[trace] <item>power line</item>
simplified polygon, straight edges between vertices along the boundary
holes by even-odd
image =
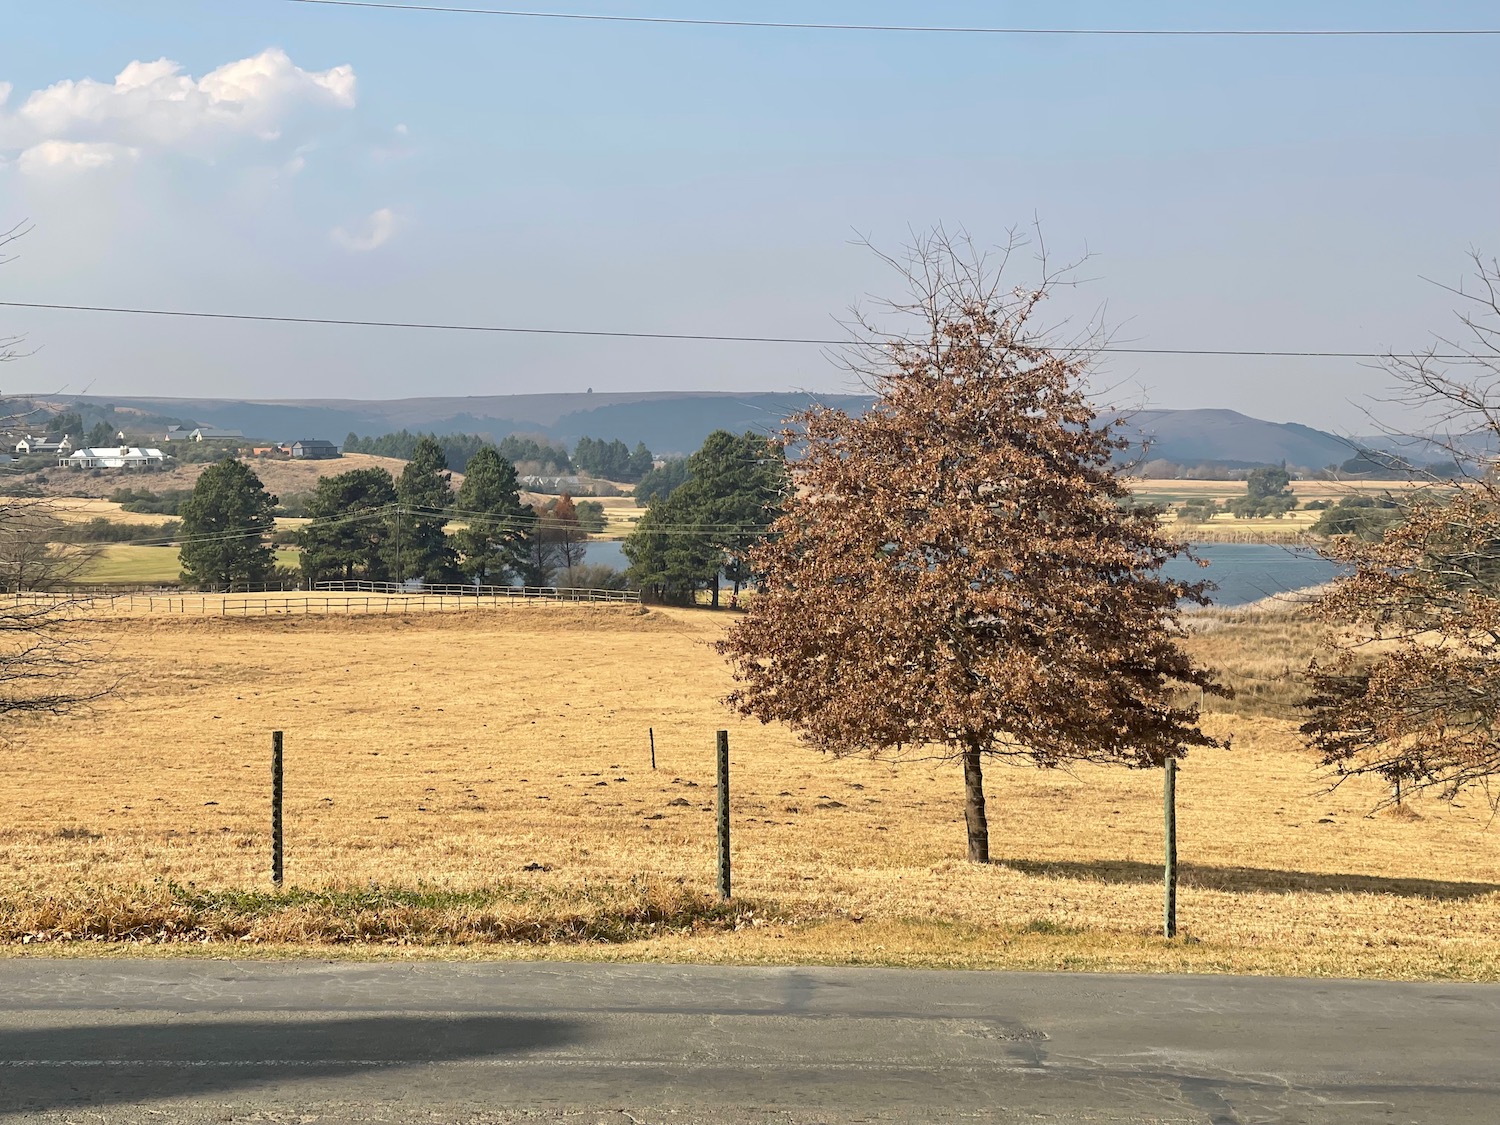
[[[550,513],[537,514],[511,513],[500,515],[451,507],[444,508],[391,502],[350,515],[316,518],[290,530],[297,532],[308,530],[321,531],[369,521],[392,519],[397,513],[459,522],[504,525],[513,530],[523,531],[549,525]],[[79,540],[62,540],[70,545],[159,547],[226,543],[278,534],[274,527],[269,530],[246,528],[192,535],[155,536],[129,540],[98,542]],[[724,524],[693,522],[658,523],[648,531],[715,538],[725,536],[758,534],[758,529],[740,524]],[[579,526],[575,529],[585,536],[583,544],[619,541],[603,538],[604,532],[590,532]],[[24,529],[0,529],[0,534],[25,534]]]
[[[873,341],[785,336],[654,332],[464,324],[319,317],[301,317],[124,307],[9,301],[0,301],[0,307],[243,322],[498,334],[730,343],[750,343],[844,347],[869,345]],[[1130,355],[1222,357],[1307,358],[1378,360],[1392,358],[1467,360],[1475,357],[1461,353],[1406,353],[1270,349],[1221,349],[1159,348],[1110,345],[1051,349],[1055,350]]]
[[[525,19],[627,24],[775,30],[987,35],[1004,36],[1136,37],[1206,38],[1211,37],[1268,38],[1391,37],[1455,37],[1500,35],[1500,28],[1403,28],[1383,29],[1361,28],[1268,29],[1108,28],[1036,28],[1005,26],[953,26],[835,23],[640,16],[489,8],[444,5],[388,3],[377,0],[287,0],[292,3],[330,7],[486,16]]]
[[[175,545],[225,543],[244,539],[277,534],[274,526],[269,530],[254,528],[243,528],[220,532],[213,532],[192,536],[175,535],[109,542],[64,540],[63,542],[96,546],[109,546],[113,545],[161,547]],[[320,529],[341,526],[384,515],[393,505],[386,506],[345,517],[330,517],[312,520],[302,526]]]

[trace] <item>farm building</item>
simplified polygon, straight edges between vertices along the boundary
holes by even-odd
[[[340,457],[340,451],[338,446],[331,442],[323,439],[302,439],[292,442],[286,447],[289,454],[293,459],[334,459]]]
[[[165,456],[159,449],[121,446],[80,449],[66,456],[59,455],[59,466],[81,469],[110,468],[115,469],[146,469],[162,466]]]
[[[207,440],[232,440],[241,439],[245,436],[241,431],[207,426],[202,426],[189,429],[179,425],[169,426],[164,436],[164,441],[192,441],[199,442]]]

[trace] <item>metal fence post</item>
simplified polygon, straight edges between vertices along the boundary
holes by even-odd
[[[729,750],[728,731],[720,730],[717,734],[717,798],[718,890],[721,898],[728,900],[731,896],[730,820],[729,811]]]
[[[1164,886],[1164,931],[1167,938],[1175,938],[1177,930],[1176,904],[1177,892],[1177,853],[1175,797],[1177,761],[1169,757],[1165,762],[1164,781],[1164,833],[1165,841]]]
[[[272,731],[272,738],[272,882],[279,887],[283,883],[284,867],[283,824],[283,731]]]

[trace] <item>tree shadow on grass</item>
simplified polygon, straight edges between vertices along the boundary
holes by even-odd
[[[1296,892],[1372,894],[1444,900],[1465,900],[1500,891],[1500,884],[1332,873],[1179,863],[1179,886],[1216,891],[1287,893]],[[1155,884],[1163,881],[1163,864],[1115,860],[1081,861],[1045,861],[1018,859],[1001,859],[993,862],[1028,875],[1057,877],[1113,884]]]
[[[348,1019],[227,1021],[121,1024],[0,1030],[0,1115],[36,1113],[56,1109],[138,1104],[158,1099],[223,1094],[235,1090],[433,1064],[511,1057],[582,1040],[582,1026],[563,1019],[484,1017],[449,1018],[384,1016]]]

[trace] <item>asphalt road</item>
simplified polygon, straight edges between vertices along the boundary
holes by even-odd
[[[562,1122],[590,1125],[764,1122],[804,1125],[853,1121],[1158,1122],[1229,1125],[1271,1122],[1493,1125],[1500,1120],[1500,987],[1241,978],[538,964],[412,964],[44,960],[0,959],[0,1117],[81,1122]]]

